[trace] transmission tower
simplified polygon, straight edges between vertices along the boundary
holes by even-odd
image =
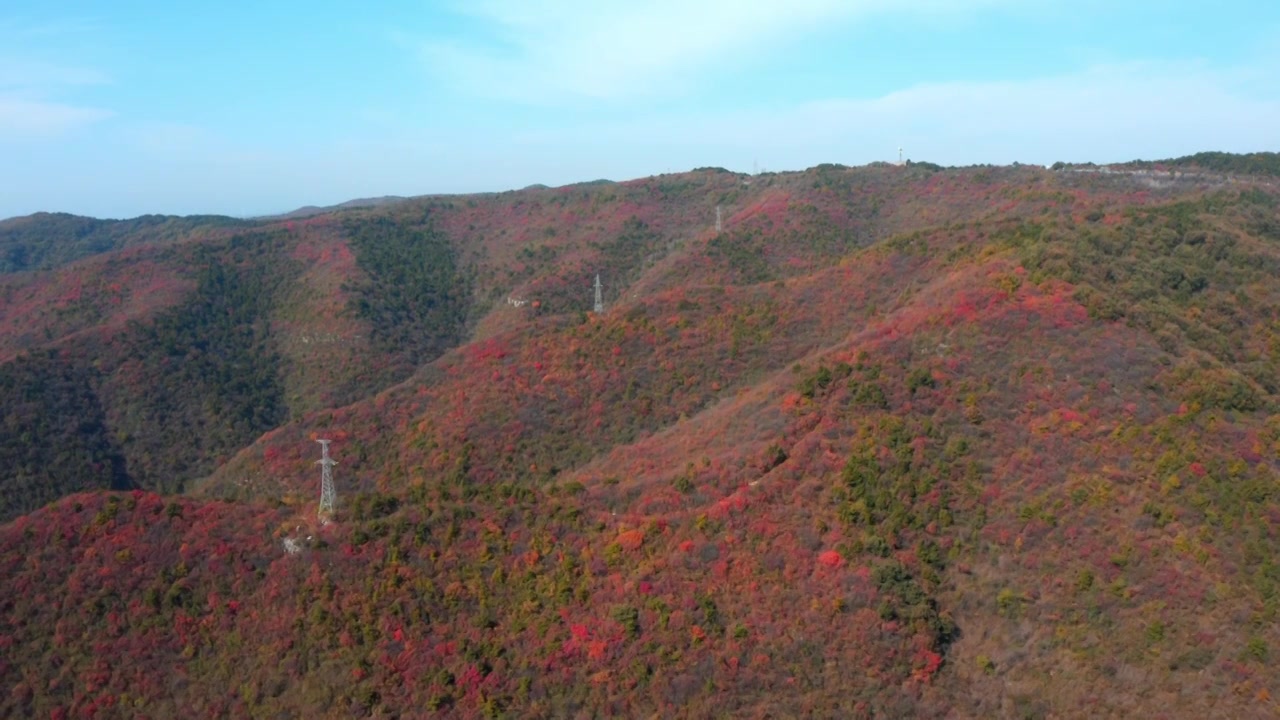
[[[599,274],[596,274],[594,286],[594,313],[599,314],[603,314],[604,310],[602,287]]]
[[[318,517],[321,522],[326,522],[333,517],[336,500],[336,491],[332,475],[332,467],[338,463],[329,457],[329,446],[330,440],[326,439],[317,440],[322,446],[322,459],[316,462],[322,466],[322,482],[320,500],[318,511]]]
[[[715,229],[717,233],[722,232],[722,211],[720,206],[716,206],[716,220]]]

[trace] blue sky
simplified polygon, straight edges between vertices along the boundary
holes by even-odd
[[[8,0],[0,6],[0,218],[47,209],[116,218],[152,212],[256,215],[371,196],[486,191],[605,178],[619,180],[713,164],[740,171],[801,169],[822,162],[858,164],[895,158],[900,145],[912,159],[949,164],[1119,160],[1166,157],[1211,149],[1241,152],[1280,149],[1280,7],[1275,1],[1107,0],[658,0],[494,0],[358,3],[227,0],[215,3]]]

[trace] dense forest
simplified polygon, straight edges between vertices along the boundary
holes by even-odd
[[[97,489],[123,489],[130,486],[122,454],[107,429],[103,411],[95,391],[97,383],[91,372],[70,362],[53,349],[27,355],[0,367],[0,456],[6,469],[5,481],[0,487],[0,520],[7,520],[40,507],[69,493]]]
[[[180,492],[185,482],[213,471],[214,463],[287,419],[279,373],[280,358],[268,333],[267,314],[279,287],[297,270],[274,250],[279,238],[267,233],[233,236],[228,242],[197,249],[188,260],[195,271],[196,290],[185,301],[144,323],[135,323],[109,344],[118,354],[117,363],[103,392],[110,397],[108,420],[119,438],[135,485],[167,492]]]
[[[429,214],[418,223],[408,224],[383,217],[349,221],[346,225],[347,238],[364,278],[355,284],[351,305],[357,315],[370,325],[373,347],[380,353],[403,356],[409,367],[416,367],[437,357],[460,342],[472,299],[471,280],[466,270],[460,267],[455,249],[433,228]]]
[[[1213,172],[1263,176],[1280,177],[1280,153],[1268,152],[1245,154],[1238,154],[1219,152],[1203,152],[1187,156],[1150,163],[1136,162],[1131,164],[1138,166],[1158,166],[1201,169]]]
[[[129,220],[102,220],[63,213],[40,213],[35,215],[0,221],[0,273],[6,273],[57,268],[85,257],[143,244],[171,242],[186,238],[208,236],[216,231],[247,227],[254,223],[221,216],[176,216],[145,215]]]

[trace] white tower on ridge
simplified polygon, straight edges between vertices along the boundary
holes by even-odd
[[[322,445],[322,459],[316,462],[322,466],[322,483],[319,507],[317,515],[322,523],[328,522],[333,517],[336,501],[336,491],[332,475],[332,467],[338,463],[329,457],[329,439],[320,439],[316,441]]]
[[[603,314],[604,308],[602,293],[602,287],[599,274],[597,273],[595,278],[594,289],[594,314]]]
[[[716,206],[716,218],[715,229],[717,233],[722,232],[722,211],[720,206]]]

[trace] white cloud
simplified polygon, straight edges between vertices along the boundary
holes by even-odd
[[[534,183],[563,184],[604,177],[619,180],[710,165],[745,171],[756,161],[772,170],[800,169],[824,162],[852,164],[894,159],[900,144],[912,159],[951,164],[1155,159],[1206,150],[1275,150],[1280,119],[1280,88],[1270,80],[1280,75],[1280,56],[1267,56],[1234,68],[1194,62],[1144,62],[1101,65],[1027,80],[922,84],[871,98],[830,98],[779,108],[691,112],[642,110],[607,115],[625,120],[586,120],[590,115],[567,113],[542,130],[516,116],[509,122],[421,128],[394,125],[320,145],[254,144],[212,128],[177,124],[111,125],[103,142],[68,143],[59,154],[56,142],[33,150],[20,143],[6,149],[5,159],[31,170],[0,185],[0,215],[48,208],[118,216],[160,211],[260,214],[375,195],[504,190]],[[41,127],[68,127],[102,118],[78,115],[79,108],[17,107],[27,133]],[[15,110],[0,90],[0,143],[9,135]],[[24,152],[32,159],[26,165],[11,158]]]
[[[115,113],[106,109],[80,105],[55,98],[76,87],[105,84],[110,81],[105,74],[92,68],[65,65],[24,58],[0,57],[0,143],[52,138],[110,117]]]
[[[22,58],[0,57],[0,88],[19,89],[35,89],[44,90],[61,87],[107,84],[109,80],[105,74],[98,70],[91,68],[63,65]]]
[[[113,112],[99,108],[81,107],[61,103],[13,96],[0,95],[0,144],[12,141],[39,139],[55,137],[76,129],[92,124],[112,116]]]
[[[428,40],[422,47],[422,55],[431,70],[480,95],[537,102],[569,97],[616,99],[665,93],[685,86],[704,66],[794,40],[802,33],[877,13],[915,12],[938,19],[992,5],[1007,4],[1012,0],[791,0],[785,3],[771,0],[551,0],[531,4],[525,0],[473,0],[459,10],[479,27],[480,37],[465,41]]]
[[[905,146],[909,157],[947,164],[1121,160],[1164,157],[1212,149],[1238,151],[1276,149],[1275,128],[1280,127],[1280,96],[1259,92],[1257,65],[1244,70],[1214,68],[1196,63],[1132,63],[1088,68],[1077,72],[1021,81],[965,82],[920,85],[869,99],[828,98],[783,109],[637,117],[629,121],[524,133],[518,140],[527,146],[577,148],[581,154],[598,156],[600,167],[587,173],[621,178],[708,163],[745,171],[755,159],[771,169],[797,169],[823,162],[863,163],[895,158],[898,145]],[[622,167],[606,169],[607,158],[631,160]]]
[[[184,123],[156,122],[147,122],[130,127],[124,131],[124,137],[132,148],[154,160],[159,159],[182,157],[197,154],[204,156],[217,157],[228,150],[226,141],[203,126]]]

